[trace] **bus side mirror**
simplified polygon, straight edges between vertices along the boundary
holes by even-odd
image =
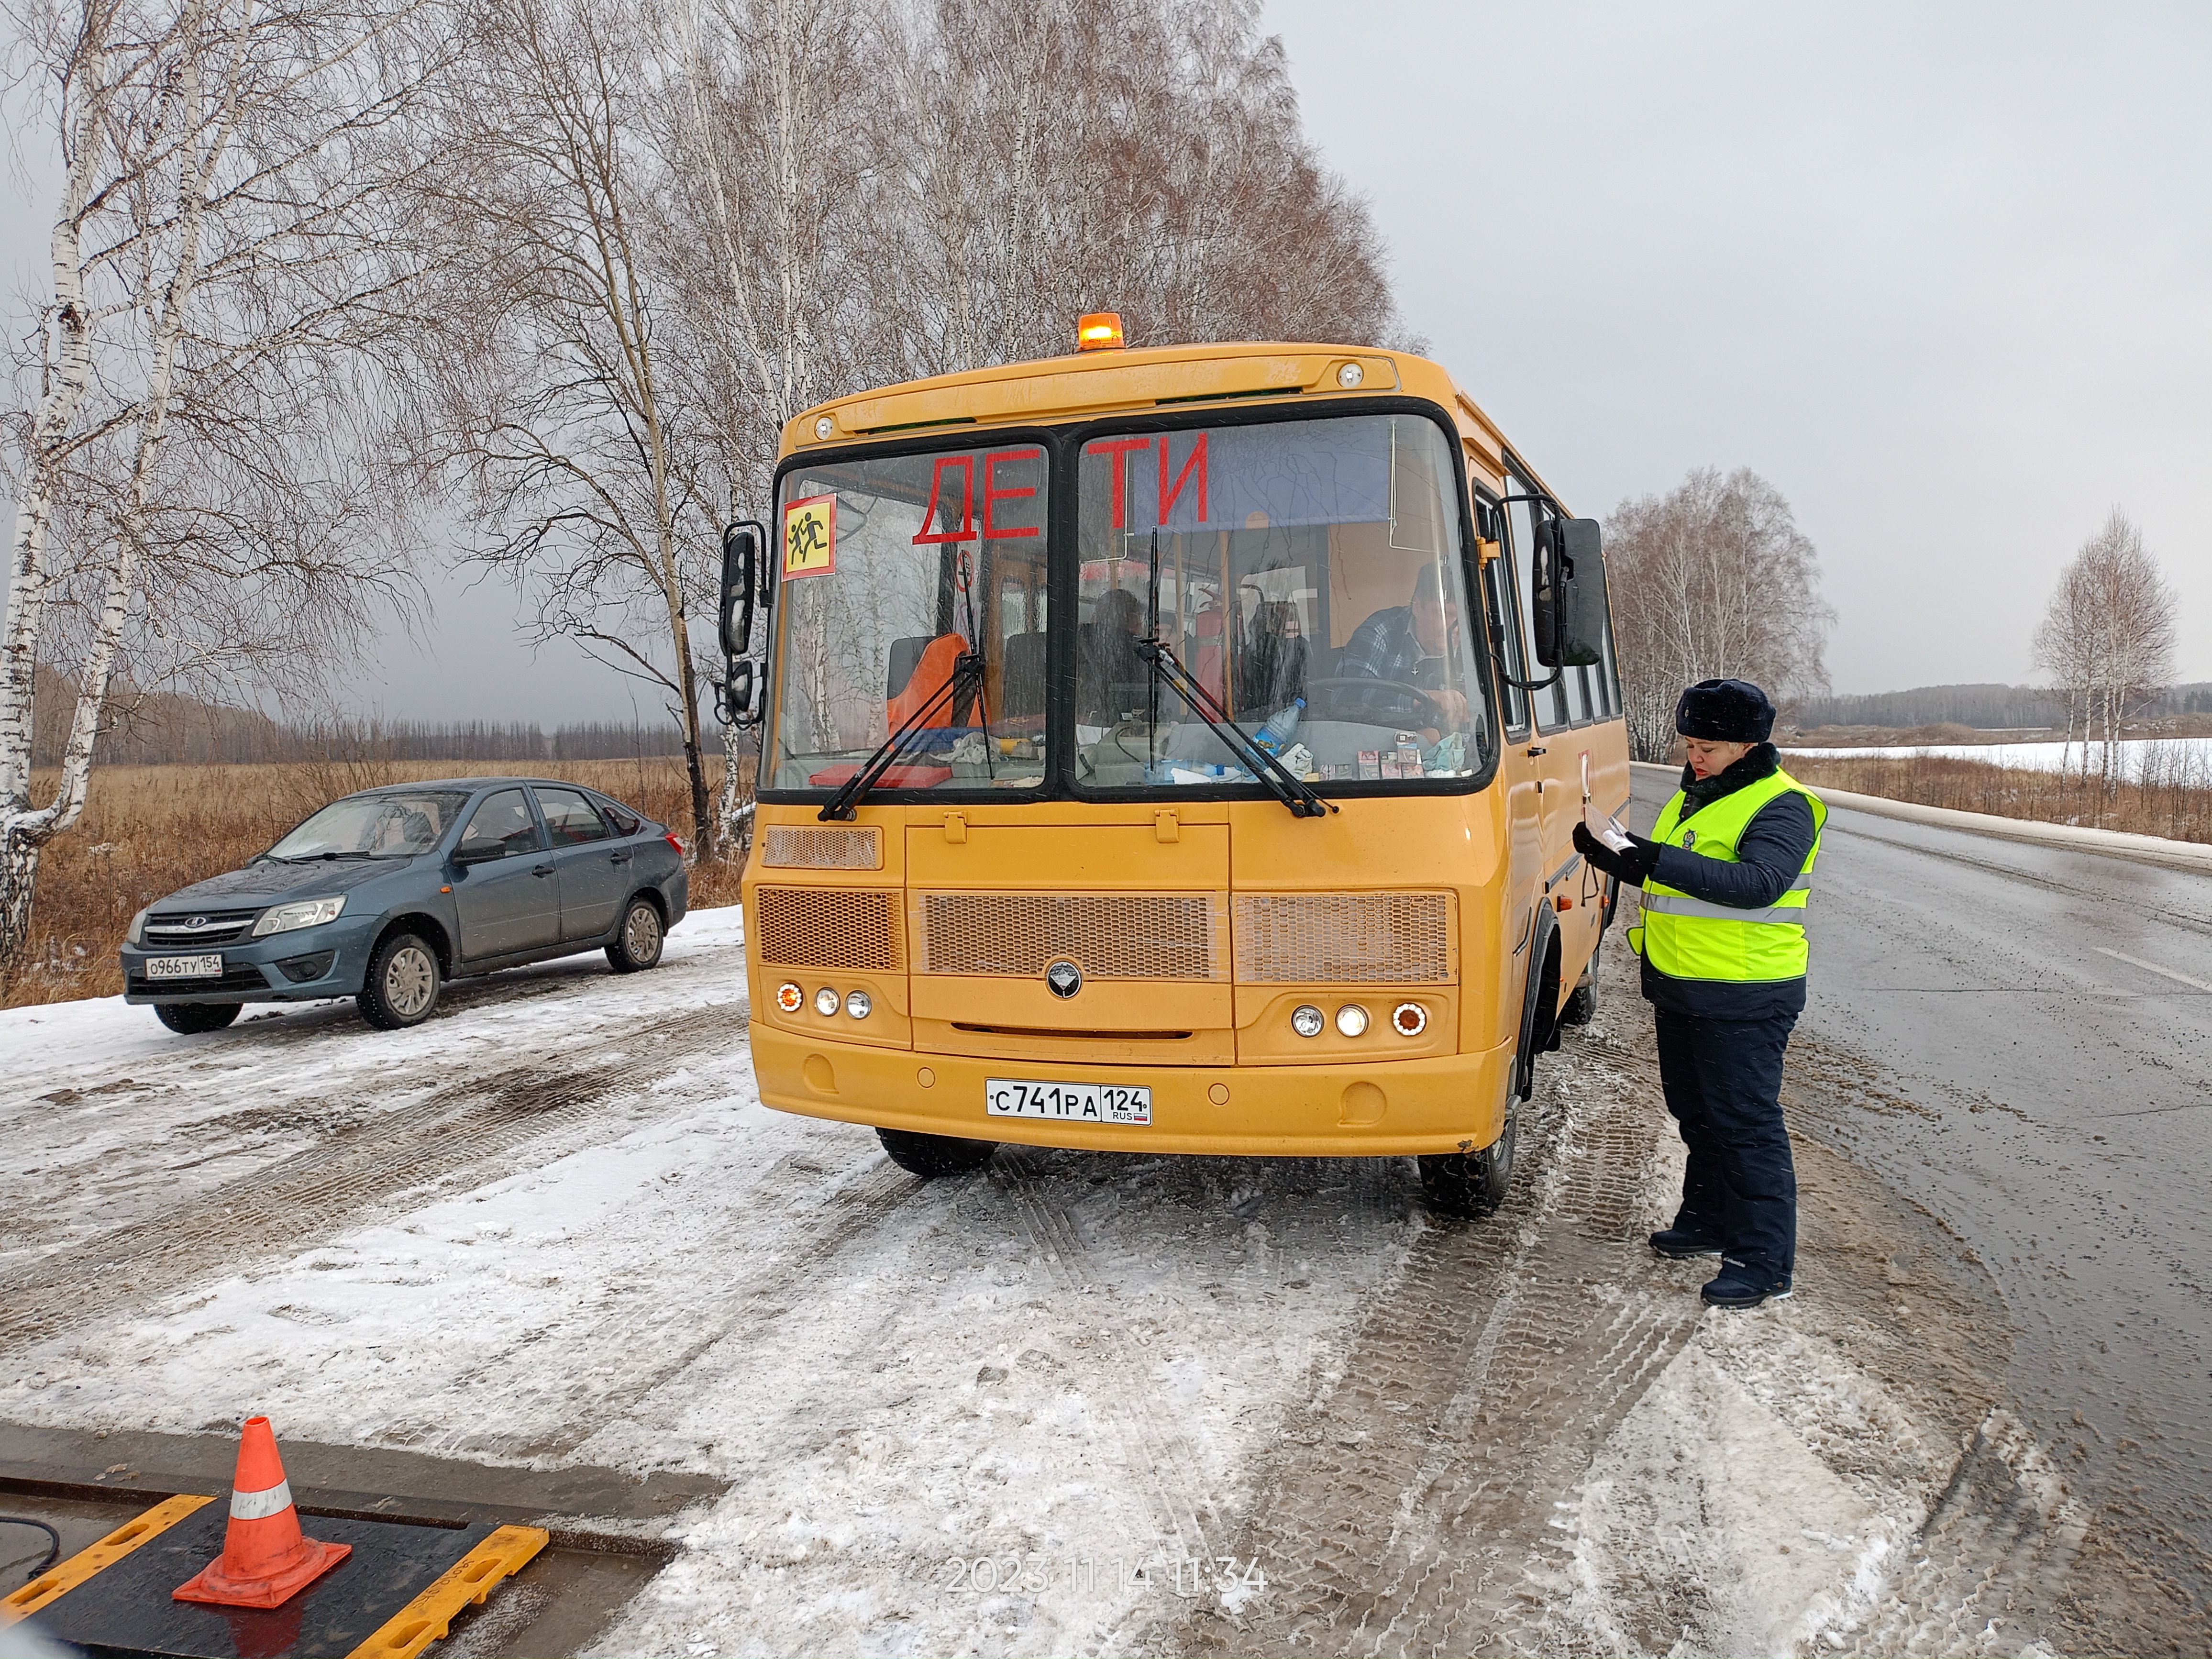
[[[725,532],[717,629],[725,659],[725,676],[717,695],[717,712],[725,724],[742,728],[758,725],[763,712],[761,703],[762,675],[749,653],[757,604],[768,599],[763,556],[766,539],[765,526],[751,520],[731,524]]]
[[[763,712],[755,703],[758,684],[752,659],[740,658],[728,664],[726,681],[717,689],[718,714],[725,724],[742,728],[757,725]]]
[[[1537,662],[1548,668],[1601,664],[1606,626],[1607,597],[1601,525],[1594,519],[1547,520],[1538,530],[1539,556],[1533,601],[1533,629]]]
[[[764,533],[763,527],[751,521],[733,523],[724,532],[719,630],[724,656],[733,659],[744,656],[749,649]]]

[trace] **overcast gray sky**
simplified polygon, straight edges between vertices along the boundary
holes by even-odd
[[[2030,678],[2027,641],[2059,568],[2118,502],[2134,517],[2184,598],[2182,678],[2212,678],[2212,6],[2179,5],[1497,4],[1268,0],[1267,25],[1284,37],[1310,135],[1372,200],[1410,322],[1576,511],[1605,515],[1624,497],[1667,489],[1693,465],[1751,466],[1782,489],[1820,551],[1827,596],[1840,614],[1827,658],[1838,691]]]
[[[2030,678],[2027,640],[2059,568],[2115,503],[2131,513],[2184,597],[2182,678],[2212,678],[2212,6],[1471,4],[1268,0],[1265,26],[1283,36],[1311,137],[1372,202],[1408,320],[1576,511],[1605,516],[1622,497],[1668,489],[1693,465],[1751,466],[1782,489],[1820,551],[1827,595],[1840,614],[1827,658],[1838,691]],[[568,647],[521,648],[506,590],[441,581],[423,647],[392,639],[359,698],[395,717],[629,719],[632,689]],[[35,268],[38,213],[12,200],[8,265]]]

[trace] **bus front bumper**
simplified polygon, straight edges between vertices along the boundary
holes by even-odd
[[[757,1021],[749,1034],[763,1103],[794,1114],[929,1134],[1092,1150],[1250,1156],[1346,1157],[1409,1155],[1470,1151],[1487,1146],[1500,1133],[1514,1048],[1510,1042],[1485,1053],[1364,1065],[1226,1067],[1100,1065],[985,1059],[825,1042],[780,1031]],[[1149,1085],[1152,1121],[1147,1125],[1089,1123],[988,1115],[985,1106],[987,1079]]]

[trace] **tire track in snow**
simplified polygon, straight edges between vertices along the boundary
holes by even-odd
[[[526,1449],[529,1455],[570,1455],[600,1432],[605,1420],[641,1415],[641,1404],[662,1386],[680,1378],[724,1344],[753,1339],[806,1303],[808,1288],[832,1270],[847,1247],[877,1231],[890,1212],[923,1190],[928,1182],[884,1161],[836,1188],[810,1214],[793,1206],[777,1218],[780,1226],[763,1231],[776,1248],[761,1265],[754,1284],[732,1300],[725,1314],[639,1379],[600,1397],[590,1419]],[[763,1183],[774,1180],[773,1168]]]
[[[1552,1067],[1534,1111],[1523,1108],[1522,1168],[1498,1214],[1484,1223],[1432,1219],[1353,1340],[1338,1382],[1286,1430],[1286,1448],[1267,1480],[1234,1553],[1259,1556],[1268,1585],[1240,1617],[1207,1608],[1150,1644],[1176,1652],[1370,1654],[1543,1649],[1543,1601],[1526,1588],[1532,1573],[1550,1570],[1561,1547],[1547,1523],[1607,1434],[1695,1325],[1698,1304],[1634,1271],[1664,1119],[1653,1109],[1648,1060],[1584,1036]]]
[[[434,1090],[420,1101],[340,1131],[319,1145],[222,1185],[185,1205],[84,1240],[0,1277],[0,1354],[52,1337],[104,1311],[149,1299],[252,1261],[301,1249],[323,1241],[400,1194],[495,1178],[487,1166],[530,1142],[580,1140],[603,1124],[607,1101],[639,1092],[699,1053],[743,1043],[746,1006],[740,1001],[703,1007],[627,1029],[614,1057],[564,1066],[558,1054]]]

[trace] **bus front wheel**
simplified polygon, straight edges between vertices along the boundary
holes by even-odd
[[[1509,1114],[1502,1134],[1490,1146],[1470,1152],[1420,1156],[1419,1162],[1421,1180],[1428,1206],[1443,1213],[1481,1219],[1493,1214],[1503,1202],[1510,1180],[1516,1134],[1516,1119]]]
[[[988,1162],[997,1149],[996,1142],[941,1136],[878,1127],[876,1132],[885,1153],[895,1164],[920,1176],[933,1177],[963,1173],[978,1169]]]

